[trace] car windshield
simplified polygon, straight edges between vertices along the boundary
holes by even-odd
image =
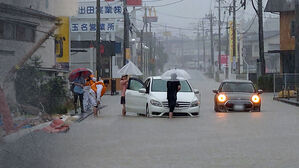
[[[153,79],[151,90],[153,92],[167,92],[167,81],[159,79]],[[188,82],[186,80],[184,81],[180,81],[181,87],[180,93],[181,92],[192,92],[192,90]]]
[[[250,83],[224,83],[221,88],[220,91],[225,92],[239,92],[254,93],[255,91],[254,86]]]

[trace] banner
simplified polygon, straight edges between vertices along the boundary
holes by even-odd
[[[68,70],[69,68],[69,52],[70,54],[69,47],[69,17],[59,17],[61,25],[59,27],[55,35],[55,45],[56,63],[56,67],[60,69],[64,69]]]
[[[237,40],[238,42],[237,37],[237,31],[234,33],[236,34],[235,39],[236,39],[235,42],[236,43],[235,48],[235,53],[236,55],[234,56],[233,53],[233,23],[231,20],[229,23],[229,41],[230,51],[229,49],[230,55],[230,61],[233,62],[233,57],[234,57],[236,57],[235,60],[238,61],[238,47],[237,47],[238,45]]]
[[[90,19],[86,20],[80,20],[72,21],[71,26],[71,32],[96,32],[97,28],[96,24],[96,20],[94,19]],[[115,32],[116,28],[116,24],[115,21],[101,21],[100,28],[101,32]]]
[[[101,1],[101,5],[100,9],[101,19],[115,18],[119,18],[123,17],[123,3],[118,1],[114,2],[109,2]],[[78,2],[78,12],[76,17],[81,18],[96,18],[97,2],[95,1],[82,1]]]
[[[127,6],[142,6],[142,0],[127,0]]]

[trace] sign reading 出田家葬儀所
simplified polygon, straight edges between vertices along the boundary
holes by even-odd
[[[100,11],[101,17],[101,18],[106,19],[120,18],[123,17],[123,3],[121,2],[105,2],[101,3]],[[92,1],[88,0],[90,1],[79,1],[78,4],[78,12],[76,17],[79,18],[96,18],[97,6],[97,5],[96,1]]]

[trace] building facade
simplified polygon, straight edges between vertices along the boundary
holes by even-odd
[[[294,10],[295,4],[295,0],[269,0],[264,11],[274,13],[279,13],[280,15],[280,49],[278,50],[273,50],[268,52],[272,53],[276,53],[280,54],[280,60],[281,64],[280,71],[282,73],[294,73],[295,71],[295,8]]]

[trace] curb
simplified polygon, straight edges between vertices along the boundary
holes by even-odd
[[[287,100],[277,98],[273,98],[273,100],[274,100],[285,103],[295,106],[299,107],[299,102],[294,102]]]
[[[92,112],[88,112],[90,113],[87,113],[81,116],[76,122],[81,122],[87,118],[94,113]],[[108,106],[106,105],[104,105],[99,108],[100,110]]]

